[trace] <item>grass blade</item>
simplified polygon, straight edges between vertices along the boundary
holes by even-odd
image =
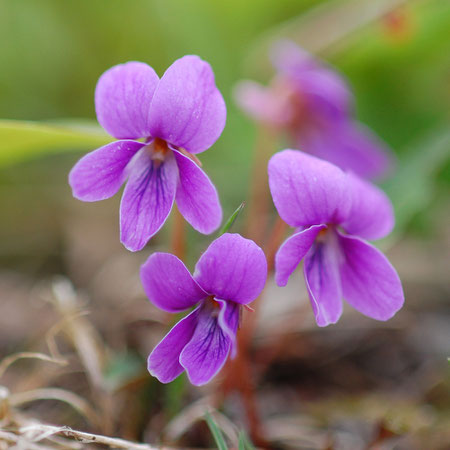
[[[249,439],[245,431],[240,431],[239,435],[238,448],[240,450],[254,450],[254,446],[253,445]]]
[[[207,412],[205,415],[205,419],[212,434],[216,443],[218,449],[221,450],[228,450],[225,440],[222,434],[222,433],[217,425],[214,421],[211,415]]]
[[[242,202],[239,206],[233,213],[224,225],[219,232],[219,236],[222,235],[230,230],[238,216],[241,212],[245,206],[245,202]]]

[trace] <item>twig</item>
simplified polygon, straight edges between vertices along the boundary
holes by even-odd
[[[103,389],[104,387],[103,379],[96,336],[95,330],[89,322],[78,316],[78,319],[69,321],[65,330],[70,337],[75,348],[86,370],[88,376],[93,387]],[[52,285],[52,289],[55,297],[57,307],[59,311],[64,317],[71,316],[78,311],[78,302],[76,293],[68,280],[64,279],[56,280]]]
[[[78,311],[68,316],[62,317],[61,320],[54,324],[47,332],[45,338],[50,353],[53,357],[58,359],[63,357],[58,350],[58,346],[56,342],[55,336],[61,332],[67,326],[68,322],[72,321],[79,317],[84,316],[90,313],[87,311]]]
[[[77,440],[84,444],[91,443],[103,444],[113,448],[119,448],[135,450],[157,450],[157,448],[149,445],[136,443],[118,438],[114,438],[106,436],[74,430],[68,427],[61,427],[39,424],[23,427],[18,431],[36,443],[53,435],[57,434]]]
[[[10,405],[15,406],[39,400],[57,400],[68,404],[94,424],[99,425],[100,423],[99,417],[86,400],[71,392],[63,389],[55,388],[40,388],[42,389],[37,389],[14,394],[10,396],[9,401]]]
[[[77,320],[68,321],[65,331],[70,339],[85,369],[86,374],[96,396],[96,403],[102,411],[103,417],[103,425],[102,432],[109,434],[113,427],[113,415],[115,410],[111,406],[112,399],[109,395],[103,376],[102,367],[106,349],[93,326],[89,321],[82,317],[78,317]],[[71,282],[64,278],[56,280],[52,285],[55,304],[60,313],[64,317],[71,316],[79,310],[79,300]]]
[[[53,357],[42,353],[34,352],[19,352],[21,353],[16,353],[8,356],[3,359],[0,364],[0,379],[8,368],[8,367],[18,360],[28,358],[35,359],[39,359],[45,361],[52,362],[61,365],[66,365],[67,361],[63,359]]]
[[[11,432],[4,431],[0,430],[0,443],[2,440],[9,443],[17,444],[16,448],[20,449],[35,450],[49,450],[49,447],[45,447],[28,441],[22,437]]]

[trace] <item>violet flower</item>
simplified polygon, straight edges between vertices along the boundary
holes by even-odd
[[[236,350],[235,338],[239,322],[240,307],[253,301],[261,292],[265,284],[267,273],[267,265],[264,253],[253,241],[244,238],[237,234],[224,234],[213,242],[198,260],[193,277],[180,259],[170,253],[154,253],[141,268],[141,277],[145,292],[151,301],[159,308],[172,313],[186,310],[197,304],[196,308],[176,324],[152,352],[148,359],[148,371],[164,383],[170,382],[185,370],[192,384],[202,385],[210,381],[222,368],[231,349],[232,357]]]
[[[378,178],[384,175],[391,165],[391,151],[369,129],[354,119],[353,105],[354,101],[353,96],[347,84],[337,72],[290,41],[283,41],[275,45],[272,52],[272,62],[278,71],[269,88],[252,81],[243,81],[236,88],[235,97],[238,104],[249,116],[256,120],[287,132],[293,146],[335,164],[344,169],[348,169],[365,178]]]
[[[205,234],[213,232],[221,224],[222,212],[216,189],[202,169],[196,163],[195,155],[207,149],[218,139],[225,125],[226,111],[224,100],[215,85],[214,76],[210,65],[196,56],[189,55],[175,61],[160,79],[150,66],[139,62],[130,62],[112,67],[99,78],[95,93],[95,104],[98,121],[104,129],[119,140],[102,147],[86,155],[74,167],[68,176],[75,198],[88,202],[106,199],[117,193],[123,183],[128,179],[122,198],[120,209],[120,239],[127,249],[134,251],[142,249],[148,241],[164,224],[175,200],[182,215],[198,231]]]
[[[277,210],[283,220],[298,230],[280,246],[275,259],[276,281],[279,286],[284,286],[300,262],[304,260],[303,272],[316,321],[320,327],[337,322],[343,310],[342,297],[362,314],[378,320],[388,320],[403,306],[404,296],[400,280],[394,268],[380,251],[364,239],[378,239],[387,235],[393,227],[394,221],[392,206],[386,195],[378,188],[350,173],[346,173],[331,163],[295,150],[285,150],[271,157],[268,168],[270,190]]]

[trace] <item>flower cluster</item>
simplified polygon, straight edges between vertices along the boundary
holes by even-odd
[[[289,41],[281,41],[272,48],[271,59],[278,73],[268,88],[252,81],[244,81],[238,84],[236,90],[236,101],[248,115],[258,121],[286,131],[294,148],[298,148],[335,164],[344,169],[352,171],[365,178],[378,178],[384,175],[389,168],[391,160],[391,153],[386,147],[370,130],[355,119],[353,109],[353,96],[346,82],[332,69]]]
[[[316,157],[294,150],[285,150],[272,156],[268,169],[270,190],[279,216],[297,231],[281,245],[275,259],[275,281],[283,287],[300,262],[304,259],[304,274],[317,324],[323,326],[337,322],[342,312],[342,297],[363,314],[379,320],[389,319],[402,306],[404,299],[399,277],[383,254],[363,239],[378,239],[390,232],[394,223],[392,207],[385,193],[351,172],[370,177],[380,175],[388,165],[388,156],[352,117],[350,90],[338,75],[291,44],[282,44],[274,61],[280,73],[269,91],[249,81],[240,87],[240,104],[257,119],[283,127],[290,132],[299,146]],[[218,139],[225,125],[226,109],[210,66],[196,56],[186,56],[172,63],[160,80],[150,66],[136,61],[118,65],[105,72],[98,81],[95,98],[98,121],[117,140],[83,157],[70,172],[69,181],[75,197],[85,201],[96,201],[112,197],[127,180],[120,208],[120,232],[122,244],[131,251],[141,250],[165,223],[175,200],[181,214],[197,231],[208,234],[218,228],[223,217],[216,189],[202,169],[195,155],[207,149]],[[141,268],[141,280],[147,296],[160,309],[173,314],[195,308],[178,322],[155,348],[148,358],[148,371],[164,383],[170,382],[185,371],[193,385],[204,385],[218,373],[230,354],[234,357],[241,308],[256,299],[265,287],[268,269],[264,253],[255,243],[236,234],[226,233],[211,243],[198,261],[193,277],[180,259],[170,253],[153,253]]]

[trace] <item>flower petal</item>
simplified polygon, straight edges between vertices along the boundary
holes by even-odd
[[[339,223],[347,216],[350,205],[351,197],[347,185],[345,173],[337,167],[327,162],[295,150],[285,150],[276,154],[270,159],[268,167],[269,184],[274,203],[281,218],[290,225],[296,227],[308,227],[312,225],[328,223]]]
[[[316,321],[318,326],[325,326],[338,321],[342,313],[343,307],[341,297],[341,288],[339,279],[338,252],[334,240],[335,239],[334,232],[328,232],[325,242],[315,242],[309,253],[306,255],[304,263],[304,274],[306,284]]]
[[[381,189],[374,185],[361,179],[355,175],[348,173],[348,179],[352,194],[352,206],[347,220],[341,224],[348,234],[360,236],[365,239],[378,239],[384,237],[392,231],[395,222],[392,204],[387,196]]]
[[[143,144],[139,142],[128,140],[124,140],[108,144],[82,157],[71,170],[69,176],[69,183],[72,188],[74,197],[84,201],[91,202],[106,199],[116,194],[125,180],[127,175],[125,168],[137,151],[142,148]]]
[[[275,280],[278,286],[285,286],[287,283],[290,276],[307,253],[311,247],[318,233],[323,229],[327,228],[326,225],[314,225],[309,228],[300,232],[294,234],[285,241],[280,247],[275,256]]]
[[[404,302],[404,296],[401,282],[396,271],[382,252],[362,239],[352,236],[345,236],[339,233],[339,240],[342,256],[340,267],[340,273],[344,298],[347,302],[364,315],[379,320],[388,320],[401,308]]]
[[[193,278],[184,264],[180,259],[171,254],[158,252],[151,255],[148,259],[141,267],[140,273],[143,286],[147,297],[159,308],[172,313],[180,312],[189,308],[208,296]]]
[[[242,304],[246,304],[254,300],[261,292],[265,285],[267,274],[267,265],[266,258],[262,250],[252,241],[244,238],[238,234],[232,234],[226,233],[211,243],[197,263],[193,276],[204,290],[220,299],[230,300]]]
[[[386,175],[392,164],[392,157],[390,152],[384,144],[367,128],[353,121],[346,121],[336,122],[330,121],[321,130],[310,130],[306,133],[302,133],[299,138],[299,145],[305,151],[325,160],[329,161],[345,170],[351,171],[364,178],[372,179],[381,178]]]
[[[180,355],[183,349],[192,338],[197,324],[199,308],[197,308],[188,315],[179,321],[153,350],[149,356],[147,364],[148,370],[152,376],[156,377],[161,383],[168,383],[172,381],[181,374],[185,370],[179,362]]]
[[[218,373],[225,363],[231,347],[231,341],[227,334],[223,332],[218,320],[216,310],[207,303],[200,308],[198,316],[198,322],[194,333],[191,339],[182,351],[179,359],[180,363],[185,369],[191,383],[198,386],[206,384]]]
[[[170,153],[163,163],[151,159],[149,152],[143,149],[130,164],[130,175],[123,194],[120,210],[120,221],[121,241],[128,250],[135,251],[141,250],[153,235],[157,233],[164,223],[170,212],[174,201],[178,176],[178,171],[174,156]]]
[[[226,115],[226,107],[222,95],[216,87],[213,72],[209,64],[202,60],[198,56],[188,55],[174,62],[167,70],[161,79],[153,98],[150,111],[151,135],[163,139],[175,146],[182,147],[192,153],[199,153],[209,148],[218,138],[221,134],[225,125]]]
[[[332,120],[341,119],[351,113],[353,108],[353,96],[347,83],[334,69],[307,52],[290,40],[282,40],[275,43],[271,50],[271,58],[275,67],[289,79],[295,89],[307,104],[308,112]]]
[[[231,342],[231,358],[233,359],[236,355],[237,350],[236,339],[236,333],[239,325],[240,315],[239,308],[240,310],[240,305],[236,303],[215,298],[215,301],[219,303],[220,307],[220,312],[218,316],[218,323],[224,334],[230,338]]]
[[[328,120],[337,121],[347,119],[353,108],[353,97],[347,84],[338,74],[330,69],[323,68],[316,70],[306,70],[296,76],[296,83],[307,104],[306,107],[309,113],[315,115],[317,120]]]
[[[104,72],[97,83],[95,94],[95,103],[97,118],[102,127],[113,136],[119,139],[129,138],[134,139],[150,136],[149,121],[149,114],[152,98],[159,81],[158,77],[154,70],[146,64],[139,62],[129,62],[124,64],[117,65]]]
[[[282,39],[275,42],[270,49],[270,59],[274,67],[279,71],[294,75],[298,73],[299,71],[307,69],[314,69],[318,68],[318,60],[316,59],[304,49],[300,47],[292,41],[287,39]]]
[[[188,222],[198,231],[204,234],[208,234],[213,232],[219,227],[222,220],[222,210],[216,188],[212,183],[204,171],[192,160],[178,151],[173,150],[179,171],[179,182],[176,194],[176,200],[179,211]]]
[[[286,96],[278,95],[273,90],[253,81],[246,80],[238,83],[234,90],[234,98],[239,107],[250,117],[254,120],[278,126],[288,124],[292,118],[294,112],[292,109],[291,103]]]

